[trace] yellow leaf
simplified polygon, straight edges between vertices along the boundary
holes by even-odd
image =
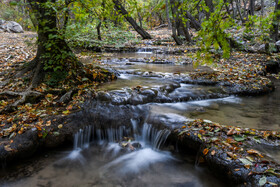
[[[62,112],[64,115],[68,115],[70,112],[71,111],[67,110]]]

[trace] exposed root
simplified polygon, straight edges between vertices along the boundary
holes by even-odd
[[[11,97],[21,96],[21,98],[15,102],[5,107],[4,109],[0,110],[0,114],[7,113],[14,111],[17,106],[25,103],[31,98],[37,98],[43,95],[42,93],[30,90],[28,90],[24,92],[20,92],[6,91],[0,93],[0,96],[13,96]]]
[[[15,75],[16,78],[21,77],[26,73],[32,70],[36,67],[37,63],[37,57],[35,58],[31,61],[28,63],[27,67],[25,67],[21,70]]]
[[[41,63],[37,63],[37,65],[32,79],[31,84],[29,88],[31,90],[33,88],[37,87],[41,82],[44,77],[45,73],[41,70],[43,69],[43,64]]]

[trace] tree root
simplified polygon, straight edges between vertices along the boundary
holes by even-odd
[[[21,77],[26,73],[32,70],[36,67],[37,63],[37,59],[36,57],[31,61],[30,61],[26,67],[22,67],[24,68],[20,70],[15,76],[16,78]]]
[[[14,97],[17,96],[21,96],[21,98],[15,102],[5,107],[4,109],[0,110],[0,114],[8,113],[14,111],[18,105],[20,105],[26,103],[31,97],[36,98],[37,98],[43,95],[42,93],[30,90],[28,90],[24,92],[20,92],[6,91],[0,93],[0,96],[10,96]]]

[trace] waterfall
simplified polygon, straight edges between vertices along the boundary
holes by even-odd
[[[153,52],[154,51],[150,48],[139,48],[137,52],[138,53],[147,53],[152,54]]]
[[[92,126],[88,126],[83,129],[80,129],[79,132],[77,132],[74,136],[74,150],[88,148],[90,143],[91,131]]]
[[[131,119],[131,127],[124,126],[120,126],[116,128],[111,127],[109,128],[99,128],[92,126],[86,126],[84,129],[80,129],[74,136],[74,150],[81,149],[85,149],[89,147],[90,143],[101,145],[111,143],[115,143],[123,141],[124,137],[132,137],[132,143],[140,143],[143,148],[147,146],[157,150],[164,144],[170,133],[170,131],[166,129],[160,130],[154,127],[150,124],[144,123],[141,128],[136,119]]]
[[[162,144],[164,144],[170,133],[170,131],[166,129],[163,130],[159,130],[155,128],[150,124],[145,123],[142,128],[142,135],[141,133],[140,139],[137,140],[146,144],[150,145],[153,149],[159,149]]]

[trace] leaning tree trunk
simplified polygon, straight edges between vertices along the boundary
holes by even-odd
[[[134,19],[130,16],[129,15],[125,8],[122,5],[119,0],[113,0],[115,7],[116,10],[125,17],[125,18],[133,27],[142,37],[144,39],[152,39],[152,38],[149,33],[146,32],[143,28],[138,25]]]
[[[192,14],[187,11],[185,11],[184,14],[185,18],[190,20],[191,26],[197,30],[198,32],[201,28],[201,26],[200,22],[195,19],[192,15],[190,15]]]
[[[32,71],[33,75],[31,87],[36,87],[42,81],[44,77],[47,72],[60,71],[64,71],[68,72],[70,70],[77,70],[79,64],[75,56],[72,51],[67,44],[63,37],[58,31],[56,20],[56,14],[55,10],[51,7],[46,6],[47,2],[55,3],[55,0],[47,1],[49,0],[41,0],[33,1],[29,0],[30,5],[38,23],[38,31],[37,29],[38,37],[38,42],[37,53],[35,59],[29,63],[29,65],[22,71]]]
[[[271,32],[270,36],[273,41],[275,42],[279,40],[279,33],[280,17],[280,2],[279,0],[275,0],[275,8],[274,15],[273,19]]]

